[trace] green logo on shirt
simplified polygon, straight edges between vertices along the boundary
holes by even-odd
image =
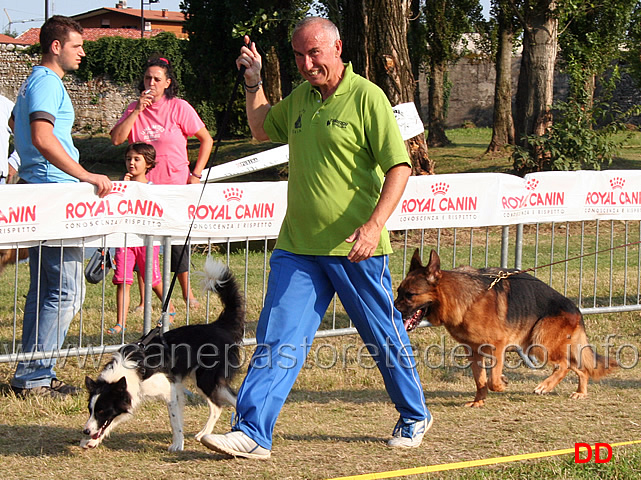
[[[348,123],[337,119],[331,119],[327,121],[327,126],[333,126],[345,129],[346,128],[348,127]]]

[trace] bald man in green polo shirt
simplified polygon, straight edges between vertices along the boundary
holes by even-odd
[[[336,26],[326,18],[308,17],[294,27],[292,45],[298,69],[305,81],[277,105],[271,106],[265,96],[260,77],[262,59],[248,37],[237,61],[238,68],[244,67],[247,114],[253,136],[258,140],[288,143],[290,150],[287,212],[270,263],[269,285],[256,333],[257,345],[248,373],[238,394],[236,423],[226,435],[206,435],[200,441],[210,449],[234,456],[262,459],[270,457],[275,422],[307,355],[316,332],[332,298],[336,292],[383,376],[388,393],[400,416],[388,445],[392,447],[418,447],[432,422],[415,365],[411,346],[399,312],[394,307],[388,258],[391,248],[385,224],[401,197],[411,171],[408,155],[389,102],[380,88],[353,72],[351,64],[344,64],[341,59],[342,43]]]

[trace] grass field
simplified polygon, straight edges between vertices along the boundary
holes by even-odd
[[[378,372],[358,352],[362,344],[356,335],[317,340],[276,425],[272,459],[265,462],[233,460],[212,453],[192,438],[206,420],[207,407],[196,398],[188,403],[185,414],[186,443],[184,453],[167,453],[171,437],[165,406],[159,403],[147,403],[132,420],[118,427],[102,446],[93,451],[83,451],[78,445],[86,415],[86,396],[60,400],[15,398],[8,388],[13,366],[0,363],[0,466],[6,479],[100,479],[105,478],[166,479],[189,478],[310,479],[330,478],[573,448],[575,443],[641,441],[641,369],[637,352],[641,349],[640,312],[588,315],[585,320],[589,340],[603,353],[608,336],[614,335],[610,354],[618,354],[623,367],[589,387],[589,398],[579,401],[568,399],[578,383],[572,373],[551,394],[537,397],[531,391],[550,371],[517,367],[506,369],[509,385],[505,393],[490,393],[486,406],[478,410],[462,407],[474,395],[474,383],[470,373],[456,356],[456,344],[442,328],[421,329],[411,334],[426,400],[436,420],[420,448],[403,451],[390,450],[385,446],[397,417]],[[626,479],[637,478],[641,463],[641,445],[613,448],[613,458],[608,464],[575,464],[573,454],[465,469],[407,476],[418,479]],[[509,158],[483,158],[490,130],[464,129],[447,132],[454,146],[430,151],[440,173],[483,171],[510,172]],[[118,178],[121,153],[103,137],[80,140],[83,158],[92,158],[93,166]],[[81,386],[85,375],[96,376],[101,360],[70,358],[56,370],[62,379]],[[0,278],[0,337],[4,343],[11,338],[13,298],[8,298],[12,279],[7,271]],[[86,301],[85,327],[89,339],[100,336],[100,289],[94,289]],[[638,168],[641,163],[641,134],[637,133],[628,141],[612,168]],[[249,318],[256,318],[260,302],[262,276],[257,269],[249,271]],[[222,146],[220,161],[247,155],[262,147],[235,140]],[[233,411],[225,410],[214,432],[227,432]],[[244,251],[231,253],[232,267],[242,264]],[[563,271],[554,270],[554,282],[563,282]],[[113,310],[115,294],[110,291],[107,307]],[[130,316],[131,327],[140,326],[140,317]],[[176,301],[180,316],[184,319],[184,306]],[[195,312],[192,321],[198,321],[203,313]],[[396,285],[402,272],[393,272]],[[243,371],[233,385],[240,386]],[[510,362],[516,366],[517,357],[510,357]],[[279,177],[276,169],[267,175]],[[133,327],[130,339],[137,338]],[[107,311],[110,323],[114,313]]]
[[[173,454],[166,452],[171,438],[165,407],[157,403],[147,403],[131,421],[122,425],[95,451],[84,451],[77,446],[86,416],[86,399],[82,397],[62,401],[37,399],[19,400],[4,392],[0,414],[0,458],[5,478],[52,478],[83,479],[114,478],[244,478],[315,479],[411,468],[562,449],[573,448],[575,442],[621,442],[641,439],[641,407],[638,401],[640,368],[622,369],[589,388],[590,397],[582,401],[569,400],[569,395],[576,387],[576,378],[568,376],[551,395],[537,396],[530,392],[546,373],[519,368],[506,371],[510,384],[503,394],[491,394],[485,408],[469,409],[461,406],[473,396],[474,386],[468,370],[462,369],[445,355],[445,365],[441,365],[441,351],[451,353],[455,343],[440,329],[422,329],[412,335],[427,402],[436,420],[421,448],[405,451],[390,451],[385,444],[397,415],[385,392],[379,374],[366,362],[358,362],[355,353],[360,343],[356,336],[317,341],[276,426],[272,460],[265,462],[235,460],[212,454],[192,438],[206,419],[206,406],[195,401],[186,407],[186,451]],[[634,478],[641,462],[641,448],[637,446],[614,448],[613,461],[604,465],[575,465],[571,455],[411,477],[416,478]],[[623,323],[638,348],[638,313],[604,317],[590,316],[586,321],[591,340],[600,345],[608,332],[621,330],[616,325]],[[95,368],[78,368],[71,362],[59,372],[63,378],[80,384],[84,374],[95,375]],[[226,432],[232,411],[225,411],[214,431]],[[330,351],[345,352],[334,367]],[[9,370],[2,366],[3,377],[8,378]]]

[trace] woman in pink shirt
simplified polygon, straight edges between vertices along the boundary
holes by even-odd
[[[186,101],[176,97],[179,87],[169,61],[161,57],[152,57],[148,61],[144,76],[139,86],[141,94],[138,100],[129,105],[110,133],[113,145],[120,145],[127,139],[129,143],[144,142],[153,145],[157,153],[156,157],[157,165],[147,176],[148,180],[154,184],[167,184],[182,185],[199,183],[202,173],[209,159],[213,144],[213,140],[204,124],[192,106]],[[187,252],[178,266],[182,245],[172,246],[172,271],[176,272],[182,289],[183,297],[192,308],[199,306],[190,288],[188,274],[189,261]],[[193,135],[201,142],[197,160],[191,172],[187,153],[187,138]]]

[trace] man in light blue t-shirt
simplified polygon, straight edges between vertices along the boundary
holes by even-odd
[[[89,182],[95,186],[97,195],[104,198],[111,190],[111,181],[104,175],[90,173],[79,164],[79,154],[73,143],[71,134],[74,121],[73,105],[61,80],[67,72],[77,70],[85,54],[83,48],[82,27],[74,20],[61,16],[52,16],[42,27],[40,33],[42,59],[20,88],[10,122],[15,136],[15,145],[21,159],[19,174],[21,184]],[[30,274],[30,286],[27,296],[23,321],[22,344],[23,352],[56,350],[62,348],[71,321],[80,308],[84,299],[82,249],[77,247],[50,247],[43,245],[29,248]],[[36,395],[58,397],[77,393],[81,390],[57,380],[54,368],[55,360],[43,359],[19,362],[11,384],[13,391],[20,396]]]
[[[400,314],[394,307],[388,258],[391,248],[385,224],[401,197],[411,171],[408,155],[388,100],[380,88],[353,72],[350,64],[344,64],[341,59],[342,45],[337,28],[327,19],[307,17],[294,28],[291,41],[298,69],[305,81],[283,100],[271,107],[262,89],[260,75],[262,60],[253,43],[242,49],[236,65],[244,67],[247,113],[253,136],[257,139],[288,143],[290,152],[287,210],[270,263],[269,285],[256,331],[257,346],[246,377],[238,393],[235,422],[231,432],[224,435],[205,435],[200,440],[207,448],[234,456],[261,459],[270,458],[275,422],[311,347],[314,336],[333,297],[336,292],[382,374],[388,394],[400,415],[388,444],[395,448],[418,447],[432,423],[432,417],[426,405],[411,346]]]

